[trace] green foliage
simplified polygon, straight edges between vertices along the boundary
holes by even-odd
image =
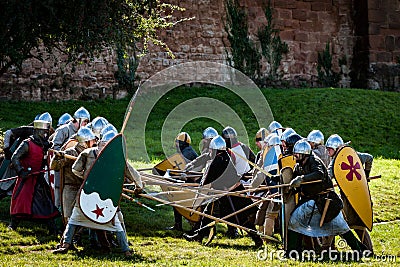
[[[272,82],[280,79],[281,75],[278,70],[279,67],[284,54],[288,53],[288,47],[287,43],[281,41],[279,34],[279,30],[275,28],[273,21],[272,15],[273,9],[272,11],[270,0],[269,0],[267,5],[264,9],[264,13],[267,20],[267,24],[262,27],[258,29],[257,36],[260,42],[261,48],[261,53],[266,60],[269,65],[269,69],[267,72],[266,81],[263,82],[263,85],[268,85],[270,80]]]
[[[252,40],[248,37],[248,20],[246,12],[239,6],[238,0],[225,0],[226,14],[226,20],[225,31],[227,32],[230,45],[230,51],[226,50],[227,58],[229,65],[244,73],[249,77],[254,80],[260,75],[260,62],[261,56]]]
[[[65,53],[71,61],[76,63],[83,57],[92,57],[102,52],[105,47],[121,46],[123,49],[133,47],[137,42],[141,43],[145,52],[149,42],[162,46],[171,54],[167,45],[157,37],[158,30],[172,27],[175,23],[180,22],[173,17],[174,10],[183,10],[175,5],[163,3],[159,0],[103,0],[95,1],[73,0],[62,0],[54,1],[50,0],[36,1],[20,0],[22,1],[2,1],[0,5],[0,60],[1,66],[0,75],[13,65],[21,70],[23,61],[29,58],[36,58],[41,61],[47,60],[42,56],[44,51],[40,50],[41,44],[47,53],[60,52]]]
[[[138,59],[135,50],[126,52],[121,46],[117,46],[117,63],[118,69],[115,74],[115,77],[118,83],[119,87],[126,89],[129,93],[133,94],[135,90],[135,86],[136,72],[138,65]]]
[[[330,44],[328,41],[325,48],[326,49],[322,52],[318,52],[318,62],[317,67],[318,79],[320,83],[321,86],[326,87],[337,87],[340,77],[340,73],[334,72],[332,68],[332,55],[330,49]]]

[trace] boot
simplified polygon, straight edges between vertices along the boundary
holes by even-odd
[[[193,234],[195,235],[190,235],[185,233],[183,235],[184,239],[190,242],[196,241],[201,242],[202,240],[202,236],[201,236],[197,233]]]
[[[289,258],[296,260],[300,259],[299,257],[301,256],[302,250],[302,235],[298,233],[291,230],[288,230],[287,233],[287,249],[285,253],[285,255],[288,259]]]
[[[183,231],[182,224],[176,223],[172,226],[170,227],[165,228],[167,229],[165,230],[172,230],[181,231],[181,232]]]
[[[55,254],[65,254],[69,251],[70,247],[70,244],[66,243],[65,242],[62,246],[57,249],[53,250],[52,253]]]
[[[228,226],[228,231],[226,232],[226,236],[229,238],[234,239],[239,237],[239,234],[237,228],[230,226]]]
[[[173,208],[174,214],[174,220],[175,222],[173,226],[165,228],[167,229],[165,230],[170,230],[183,231],[182,224],[182,215],[175,209],[177,208]]]

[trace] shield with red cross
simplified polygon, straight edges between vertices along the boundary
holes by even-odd
[[[372,230],[373,219],[372,204],[369,188],[362,163],[355,150],[348,146],[344,146],[338,151],[333,163],[333,173],[338,185],[348,200],[350,204],[361,220],[370,231]]]

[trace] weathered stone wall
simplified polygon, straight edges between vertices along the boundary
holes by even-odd
[[[282,63],[283,78],[292,86],[317,86],[317,63],[318,53],[324,50],[327,42],[331,43],[333,54],[333,62],[334,70],[342,73],[341,87],[364,87],[399,90],[399,64],[397,60],[400,54],[400,2],[393,0],[378,1],[372,0],[271,0],[275,25],[280,31],[280,38],[289,45],[289,51]],[[0,79],[0,98],[9,98],[13,97],[36,100],[91,98],[110,96],[121,97],[127,93],[116,91],[114,73],[117,69],[115,52],[105,50],[103,57],[76,67],[76,72],[71,72],[71,66],[64,64],[62,59],[50,60],[43,63],[31,59],[24,64],[24,72],[18,75],[12,70]],[[209,61],[226,63],[225,45],[229,45],[224,28],[225,18],[224,0],[171,0],[170,2],[186,8],[179,16],[194,19],[177,24],[173,29],[161,32],[161,39],[167,43],[176,57],[171,59],[164,50],[152,46],[149,54],[142,58],[137,73],[143,80],[166,68],[180,63],[194,61]],[[257,42],[255,33],[266,21],[262,7],[266,0],[240,0],[241,5],[247,9],[251,38]],[[346,63],[339,66],[339,59],[345,59]],[[23,93],[18,93],[20,88],[24,88]],[[52,67],[56,61],[58,66]]]
[[[370,70],[368,84],[369,88],[384,88],[387,90],[400,90],[400,1],[389,1],[391,0],[382,1],[368,0],[368,12],[369,30],[368,34],[369,42],[369,56]]]

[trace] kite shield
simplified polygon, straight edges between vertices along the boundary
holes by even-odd
[[[361,220],[370,231],[372,230],[373,220],[372,203],[369,188],[364,170],[360,159],[354,149],[348,146],[344,146],[338,151],[333,163],[333,170],[334,176],[340,188],[348,200],[350,204]]]
[[[96,223],[103,224],[110,222],[115,216],[120,200],[124,179],[124,174],[126,163],[126,149],[125,139],[121,133],[111,139],[101,151],[85,178],[84,182],[79,193],[79,205],[84,215],[89,219]]]

